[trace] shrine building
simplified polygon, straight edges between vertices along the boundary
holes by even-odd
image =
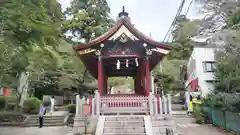
[[[107,95],[107,83],[108,77],[133,77],[134,81],[134,90],[136,95],[148,96],[151,89],[150,73],[153,68],[163,59],[165,55],[169,53],[171,49],[171,46],[153,40],[149,37],[145,35],[137,29],[134,26],[131,22],[127,12],[125,12],[123,6],[123,11],[119,13],[118,17],[117,22],[110,30],[101,36],[85,44],[80,44],[73,47],[73,48],[82,61],[86,67],[90,74],[98,80],[98,89],[100,96]]]

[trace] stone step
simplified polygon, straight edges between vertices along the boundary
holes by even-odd
[[[49,121],[45,121],[44,119],[44,123],[64,123],[64,120],[59,120]],[[40,122],[37,120],[35,121],[28,121],[27,124],[38,123]]]
[[[44,116],[44,120],[64,120],[65,118],[66,117],[60,118],[45,118]],[[39,118],[29,118],[28,120],[30,121],[31,120],[39,120]]]
[[[47,127],[54,126],[64,126],[64,123],[44,123],[43,126]],[[25,126],[30,127],[34,127],[39,126],[39,123],[31,123],[33,124],[28,124]]]
[[[136,117],[137,116],[131,117],[132,116],[125,117],[127,116],[123,117],[125,116],[120,117],[122,116],[118,117],[107,117],[106,116],[105,121],[144,121],[144,118],[142,116]]]
[[[103,132],[106,133],[145,133],[145,128],[143,127],[134,127],[128,126],[130,127],[120,128],[121,127],[115,128],[117,127],[113,128],[105,127]]]
[[[172,121],[152,121],[152,125],[155,127],[168,126],[174,126],[175,125],[175,121],[171,120]]]
[[[152,129],[153,133],[160,133],[161,134],[166,133],[166,129],[172,129],[174,132],[174,129],[177,129],[171,126],[164,126],[162,127],[153,127]]]
[[[47,116],[49,115],[46,116],[45,114],[44,118],[46,119],[51,118],[49,119],[53,118],[51,119],[55,118],[57,119],[61,118],[65,118],[65,116]],[[39,118],[39,116],[37,115],[31,115],[30,118]]]
[[[146,133],[103,133],[103,135],[146,135]]]
[[[105,121],[105,125],[103,126],[108,127],[117,127],[121,126],[119,127],[125,126],[123,127],[128,126],[135,126],[133,127],[137,126],[142,127],[145,125],[144,121],[126,121],[128,122],[124,121],[123,122],[121,121]]]
[[[151,119],[154,120],[173,120],[175,118],[173,116],[167,115],[161,115],[157,116],[152,116]]]

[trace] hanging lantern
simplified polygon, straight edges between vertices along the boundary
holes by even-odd
[[[120,68],[120,61],[118,59],[116,64],[118,71]]]
[[[139,66],[138,60],[139,59],[135,58],[135,62],[137,67]]]
[[[126,61],[126,67],[129,67],[129,62],[128,64],[129,60],[127,58]]]

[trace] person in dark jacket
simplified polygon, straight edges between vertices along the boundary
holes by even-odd
[[[39,113],[39,128],[42,128],[43,126],[44,115],[46,114],[46,108],[42,105],[41,105]]]

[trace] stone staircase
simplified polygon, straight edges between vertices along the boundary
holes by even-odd
[[[152,123],[152,129],[153,135],[175,135],[176,133],[176,126],[174,118],[170,115],[160,115],[158,116],[153,116],[151,117]]]
[[[44,116],[44,121],[43,126],[61,126],[65,125],[65,120],[67,119],[64,119],[68,116]],[[26,121],[25,126],[33,127],[38,126],[39,126],[39,116],[37,115],[31,115],[33,116],[29,116],[27,122]]]
[[[98,125],[97,130],[95,135],[146,135],[145,125],[144,116],[100,116],[98,123]],[[101,126],[102,124],[102,128]]]

